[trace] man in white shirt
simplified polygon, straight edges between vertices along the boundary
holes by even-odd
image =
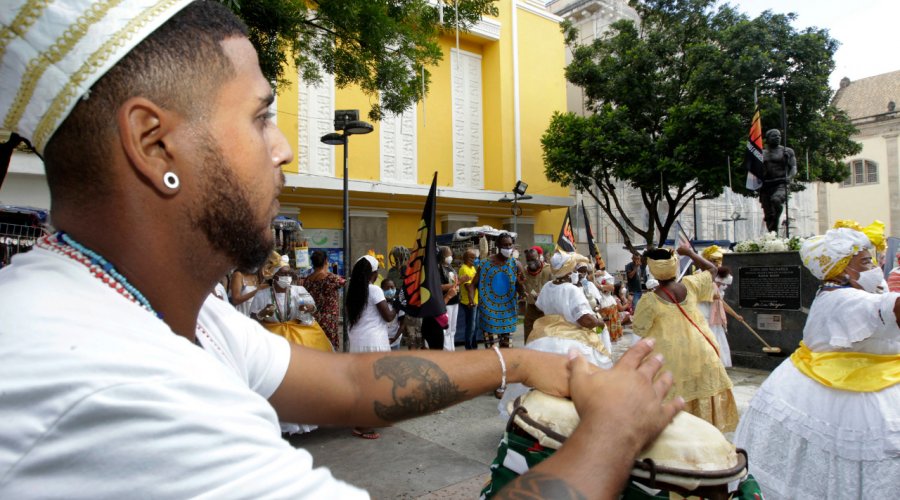
[[[312,466],[311,456],[280,439],[278,420],[334,425],[377,426],[437,410],[512,381],[573,398],[582,420],[562,450],[509,485],[500,496],[531,492],[537,496],[614,495],[621,487],[634,457],[670,420],[682,404],[662,402],[672,383],[669,374],[654,380],[662,361],[649,355],[652,345],[640,344],[609,372],[597,373],[583,360],[523,350],[352,355],[316,352],[274,337],[224,303],[209,297],[217,278],[236,266],[245,270],[262,264],[274,244],[269,225],[278,212],[284,165],[294,158],[286,140],[267,114],[274,98],[243,25],[219,2],[132,0],[116,4],[77,0],[48,2],[15,0],[0,13],[0,31],[10,37],[0,55],[0,108],[5,128],[29,141],[45,162],[56,232],[0,273],[0,497],[122,498],[136,493],[157,498],[220,497],[247,498],[364,498],[365,493]],[[595,453],[595,443],[602,442],[606,453]]]

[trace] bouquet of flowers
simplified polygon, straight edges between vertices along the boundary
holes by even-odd
[[[756,239],[746,240],[738,243],[735,247],[735,252],[740,253],[763,252],[763,253],[770,252],[798,251],[805,239],[799,237],[785,238],[781,238],[774,232],[770,232]]]

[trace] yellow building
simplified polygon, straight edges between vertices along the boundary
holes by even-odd
[[[840,184],[818,184],[819,228],[820,234],[831,227],[837,219],[854,219],[866,224],[877,218],[886,224],[886,234],[900,237],[900,155],[898,149],[900,130],[900,112],[897,108],[897,103],[900,99],[900,70],[854,81],[844,78],[834,98],[834,104],[848,114],[858,131],[851,139],[862,144],[862,152],[846,159],[851,174]]]
[[[437,232],[450,232],[461,227],[484,225],[511,230],[516,223],[520,248],[556,238],[565,209],[572,204],[568,190],[545,179],[540,139],[555,111],[566,110],[564,42],[558,24],[561,19],[549,13],[538,1],[498,0],[499,17],[483,19],[467,33],[461,33],[458,51],[454,34],[441,38],[444,56],[439,66],[428,68],[432,75],[430,90],[424,102],[398,116],[389,116],[374,125],[373,133],[349,137],[349,196],[351,257],[357,257],[372,249],[385,254],[394,245],[412,246],[433,173],[438,172]],[[343,146],[328,146],[319,139],[334,130],[334,110],[357,109],[364,120],[374,102],[357,88],[336,89],[328,76],[316,87],[296,80],[292,85],[280,91],[275,104],[277,123],[296,152],[295,161],[284,168],[287,181],[281,199],[283,214],[301,218],[311,247],[341,247]],[[520,203],[523,212],[514,220],[510,204],[497,201],[510,192],[518,179],[528,183],[527,194],[534,198]]]

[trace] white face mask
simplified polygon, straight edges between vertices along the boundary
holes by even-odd
[[[451,265],[453,258],[452,256],[449,256],[444,259],[445,264],[449,266],[450,265]]]
[[[859,276],[856,281],[864,291],[871,293],[880,294],[885,293],[888,289],[887,283],[885,282],[883,273],[881,269],[876,267],[865,271],[859,272]]]
[[[289,276],[280,276],[277,278],[277,282],[281,287],[285,288],[291,285],[293,279]]]
[[[580,277],[578,273],[574,272],[570,274],[570,280],[572,284],[576,284],[576,285],[580,283]]]
[[[513,249],[509,248],[501,248],[500,251],[501,255],[507,258],[511,257],[513,252]]]
[[[474,250],[474,258],[477,259],[478,259],[480,255],[480,251],[478,250]]]

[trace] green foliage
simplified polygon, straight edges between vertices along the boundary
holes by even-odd
[[[443,56],[438,41],[439,34],[455,30],[454,3],[443,0],[443,24],[440,18],[440,8],[425,0],[326,0],[322,1],[286,0],[220,0],[243,19],[250,29],[250,39],[259,52],[262,73],[279,88],[288,82],[284,74],[285,63],[292,59],[305,81],[319,82],[323,71],[334,75],[337,88],[356,84],[368,95],[381,98],[381,105],[373,104],[369,117],[373,120],[380,120],[383,109],[398,114],[424,97],[430,81],[429,67],[437,64]],[[464,30],[479,20],[482,15],[498,15],[494,0],[458,0],[460,30]]]
[[[578,44],[575,29],[567,22],[561,28],[574,56],[566,69],[566,79],[584,89],[586,105],[595,115],[556,114],[542,139],[547,177],[559,183],[577,185],[595,198],[628,241],[628,228],[642,236],[648,243],[662,243],[680,213],[695,197],[719,195],[728,184],[727,162],[730,156],[735,190],[743,193],[743,158],[754,102],[754,89],[758,89],[763,129],[781,128],[781,94],[785,97],[788,122],[788,145],[798,153],[800,180],[805,180],[807,151],[810,164],[810,180],[839,181],[848,173],[841,159],[861,150],[849,137],[855,130],[846,115],[832,106],[828,78],[834,67],[833,56],[838,44],[824,29],[810,28],[799,31],[789,25],[795,16],[765,12],[753,20],[728,5],[716,6],[715,0],[631,0],[641,19],[640,27],[624,19],[613,24],[607,34],[587,45]],[[639,190],[650,217],[648,226],[630,219],[620,205],[613,185],[618,178]]]

